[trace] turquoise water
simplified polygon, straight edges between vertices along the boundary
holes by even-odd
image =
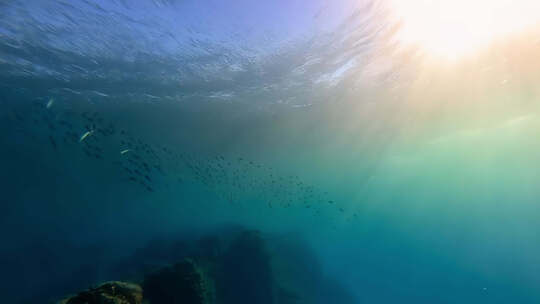
[[[32,299],[53,299],[115,277],[111,267],[152,240],[196,237],[237,226],[258,230],[267,240],[276,238],[309,244],[314,266],[345,293],[312,297],[313,303],[401,303],[536,303],[540,302],[539,176],[540,168],[538,58],[535,30],[504,39],[472,57],[451,63],[432,63],[415,53],[397,48],[390,40],[393,29],[381,6],[344,1],[325,6],[323,1],[310,3],[236,4],[157,1],[136,5],[119,2],[27,3],[14,1],[0,4],[0,139],[3,169],[0,174],[3,196],[0,208],[3,271],[0,280],[6,304]]]

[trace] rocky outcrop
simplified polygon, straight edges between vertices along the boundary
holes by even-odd
[[[218,261],[217,284],[220,303],[229,304],[257,303],[262,304],[274,304],[274,296],[273,292],[275,284],[270,263],[270,257],[267,252],[265,246],[265,242],[257,231],[244,231],[231,242]]]
[[[164,268],[154,273],[147,275],[144,280],[143,287],[145,291],[145,297],[150,303],[185,304],[207,304],[214,303],[215,296],[213,280],[209,276],[206,270],[202,267],[202,263],[191,259],[185,259],[185,260],[170,267]]]
[[[345,304],[358,302],[338,282],[325,276],[312,249],[299,238],[288,236],[284,238],[275,238],[263,237],[259,232],[251,230],[239,230],[221,237],[210,237],[178,242],[155,242],[138,252],[136,258],[123,267],[136,269],[136,276],[114,276],[138,283],[142,286],[119,282],[109,282],[65,300],[59,304],[236,304],[291,304],[310,303],[317,304],[336,303]],[[140,268],[136,266],[143,263],[156,266]]]
[[[82,292],[77,295],[61,301],[57,304],[141,304],[143,298],[142,289],[139,285],[122,282],[114,281],[112,282],[107,282],[96,288],[93,288]]]

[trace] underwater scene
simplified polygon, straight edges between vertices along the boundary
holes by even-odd
[[[329,304],[540,303],[540,1],[530,0],[285,0],[263,1],[233,0],[0,0],[0,238],[0,304]]]

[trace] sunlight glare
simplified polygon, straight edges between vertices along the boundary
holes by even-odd
[[[402,42],[420,47],[426,54],[447,59],[456,59],[485,47],[495,39],[524,30],[529,27],[540,24],[540,0],[390,0],[392,10],[402,25],[398,38]]]

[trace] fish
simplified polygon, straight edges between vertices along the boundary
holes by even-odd
[[[90,131],[88,131],[81,136],[79,140],[79,142],[81,142],[85,140],[88,136],[92,135],[94,131],[92,130]]]
[[[110,96],[106,94],[95,90],[94,91],[90,91],[93,93],[99,96],[103,97],[107,97]]]
[[[56,142],[52,136],[49,136],[50,141],[55,151],[57,149],[57,145]]]
[[[121,156],[122,155],[129,152],[130,151],[132,151],[130,149],[127,149],[120,151]]]
[[[54,103],[54,99],[52,98],[51,98],[46,105],[47,110],[48,109],[51,108]]]

